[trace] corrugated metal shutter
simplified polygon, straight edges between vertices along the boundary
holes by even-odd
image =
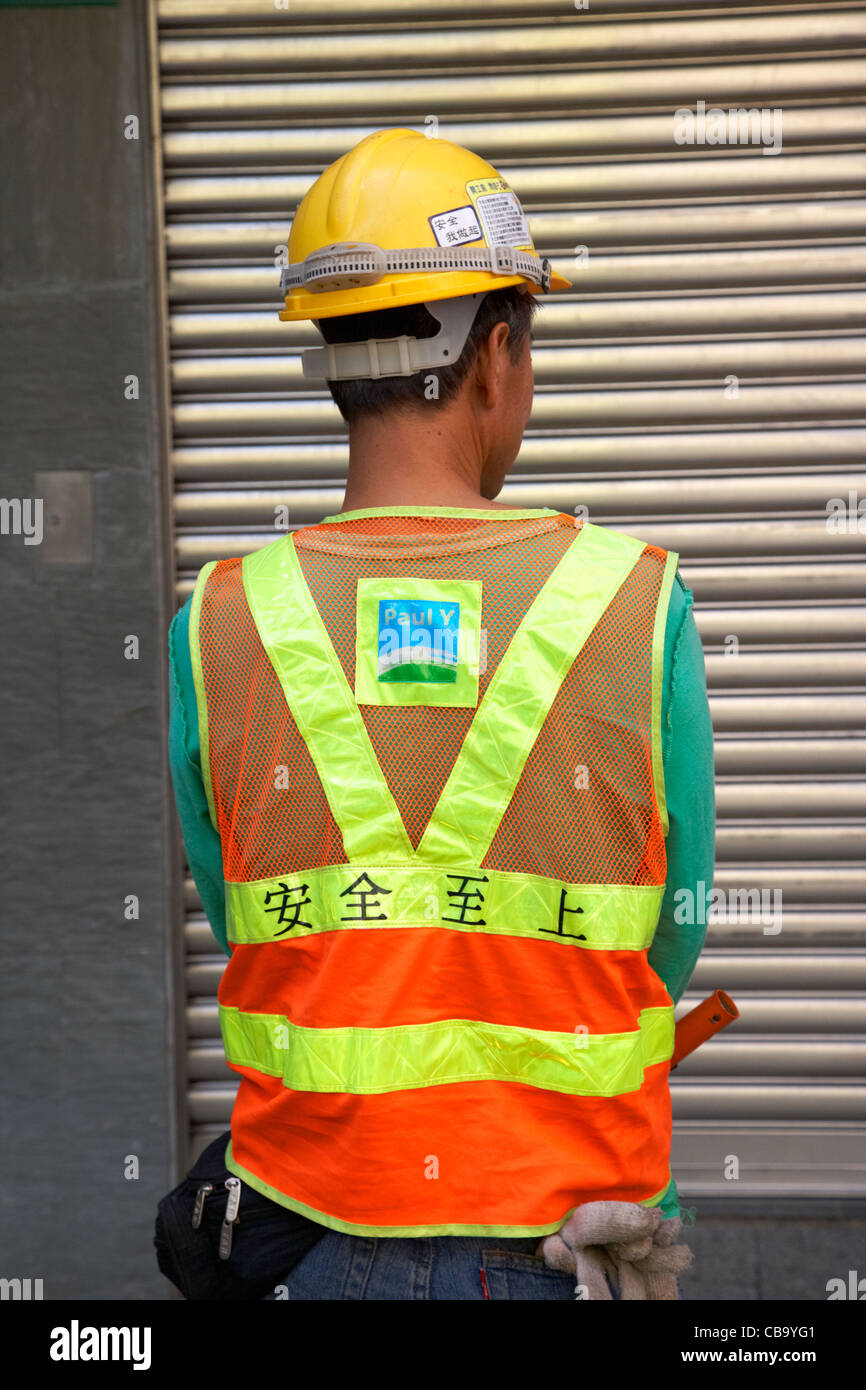
[[[167,257],[171,317],[178,602],[205,560],[255,549],[271,537],[275,505],[288,501],[293,527],[339,509],[348,453],[342,422],[329,397],[303,380],[298,351],[318,340],[310,325],[279,323],[275,249],[286,241],[292,211],[316,173],[373,129],[439,123],[439,134],[483,153],[511,180],[529,212],[537,245],[577,287],[546,305],[537,325],[535,413],[518,466],[501,497],[516,506],[589,507],[591,518],[680,551],[706,651],[718,770],[718,888],[783,892],[783,931],[710,919],[707,947],[679,1013],[718,985],[737,998],[742,1022],[690,1059],[672,1078],[675,1168],[684,1197],[866,1193],[866,954],[863,944],[864,660],[862,537],[856,526],[864,440],[864,68],[866,13],[859,5],[638,3],[593,0],[589,12],[539,0],[331,0],[328,4],[273,0],[161,0],[158,11]],[[227,1124],[235,1087],[222,1059],[214,995],[223,965],[188,879],[189,1099],[193,1152]],[[783,150],[767,157],[755,146],[676,145],[674,110],[706,106],[782,109]],[[843,498],[848,523],[834,532],[826,523],[828,499]],[[739,1180],[725,1179],[726,1156],[739,1158]]]

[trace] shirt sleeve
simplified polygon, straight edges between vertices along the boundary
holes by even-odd
[[[169,759],[177,809],[189,867],[215,938],[225,955],[232,955],[227,940],[225,894],[221,840],[211,822],[201,767],[197,706],[189,644],[190,597],[173,619],[169,628],[170,684]]]
[[[666,840],[667,878],[658,925],[647,959],[662,980],[675,1004],[679,1001],[686,989],[705,942],[706,922],[680,923],[674,896],[686,888],[694,901],[713,883],[715,856],[715,797],[712,723],[707,694],[704,655],[692,608],[692,595],[677,572],[671,595],[666,630],[663,669],[662,722],[662,761],[670,829]],[[688,914],[700,920],[707,914]]]

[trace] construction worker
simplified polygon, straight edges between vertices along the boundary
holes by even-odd
[[[206,564],[169,634],[172,665],[171,769],[190,868],[227,963],[217,996],[226,1062],[240,1080],[224,1162],[233,1183],[312,1224],[318,1239],[265,1298],[576,1298],[574,1272],[549,1250],[569,1250],[569,1224],[601,1202],[636,1216],[635,1239],[679,1221],[678,1191],[670,1170],[673,1015],[703,945],[705,912],[677,909],[714,876],[713,746],[702,650],[675,553],[553,509],[495,502],[518,452],[534,398],[529,334],[539,295],[570,287],[537,253],[519,200],[491,164],[453,143],[397,128],[370,134],[313,182],[291,225],[281,320],[315,322],[325,344],[304,354],[304,373],[325,381],[349,428],[349,471],[342,510],[240,556]],[[622,1297],[614,1272],[602,1297]]]

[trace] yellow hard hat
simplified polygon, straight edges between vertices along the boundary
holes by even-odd
[[[490,163],[459,145],[405,128],[375,131],[327,168],[309,189],[296,211],[288,244],[289,265],[281,274],[286,307],[278,315],[282,321],[313,320],[472,295],[524,283],[532,293],[570,288],[571,282],[552,271],[549,261],[538,256],[518,197]]]

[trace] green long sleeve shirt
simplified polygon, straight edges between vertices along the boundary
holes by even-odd
[[[669,823],[666,845],[667,877],[660,917],[647,958],[676,1004],[684,993],[704,944],[706,924],[683,925],[675,921],[675,893],[684,888],[697,895],[699,883],[712,884],[715,853],[715,817],[713,735],[707,695],[703,652],[692,610],[692,595],[677,572],[671,594],[665,630],[661,707],[663,772]],[[169,628],[170,682],[169,760],[176,802],[189,867],[220,950],[230,957],[227,935],[221,839],[211,824],[201,767],[196,698],[189,644],[190,597],[174,617]],[[666,1216],[678,1213],[674,1182],[661,1205]],[[400,514],[400,507],[381,509],[384,514]]]

